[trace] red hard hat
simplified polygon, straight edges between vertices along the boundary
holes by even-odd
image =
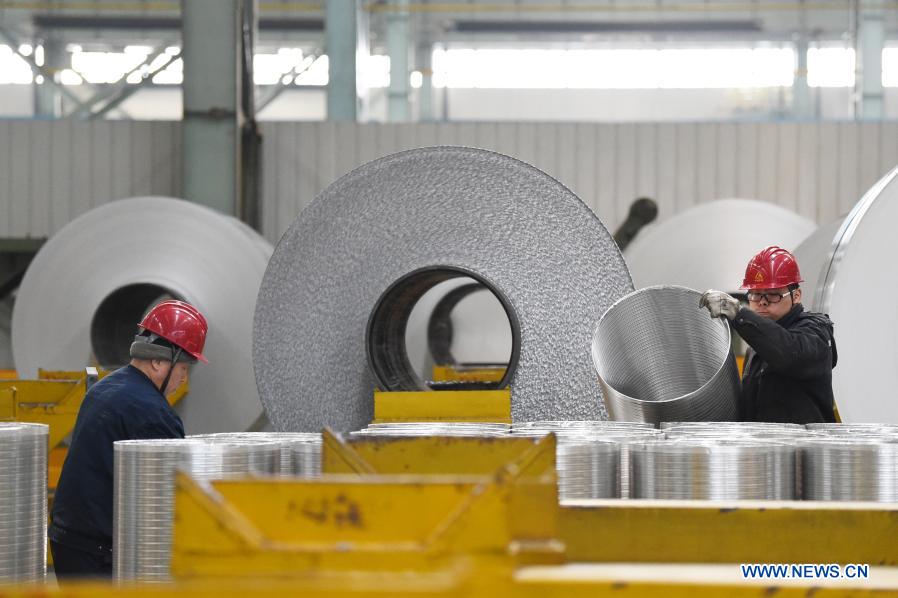
[[[769,246],[753,257],[746,268],[745,277],[741,288],[749,290],[761,290],[787,287],[791,285],[803,282],[796,259],[790,252],[777,246]]]
[[[202,314],[193,306],[185,302],[174,300],[166,300],[157,305],[144,317],[139,326],[178,346],[188,354],[205,363],[209,362],[202,353],[208,328],[206,320]]]

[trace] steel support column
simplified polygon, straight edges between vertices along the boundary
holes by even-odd
[[[358,80],[358,63],[367,53],[367,20],[359,0],[327,0],[325,20],[325,50],[328,57],[329,75],[327,90],[327,119],[334,121],[357,121],[359,114],[359,102],[360,92]]]
[[[881,3],[868,0],[861,0],[858,21],[856,59],[855,118],[866,120],[883,118],[882,54],[885,43],[885,15]]]
[[[209,206],[231,215],[240,214],[243,206],[241,189],[243,178],[241,127],[248,116],[243,110],[241,89],[245,73],[243,25],[248,15],[255,17],[255,0],[181,0],[184,72],[183,93],[183,192],[186,199]]]
[[[409,80],[409,43],[410,35],[408,5],[408,0],[389,0],[395,9],[387,13],[387,43],[390,60],[390,81],[388,93],[388,120],[392,122],[403,122],[409,120],[410,115],[409,102],[410,85]]]
[[[428,41],[417,44],[416,51],[416,60],[418,68],[422,75],[422,82],[418,98],[418,116],[420,121],[427,122],[435,120],[434,116],[433,75],[432,59],[433,51],[433,44]]]
[[[59,87],[52,82],[45,81],[39,84],[35,81],[33,85],[34,95],[34,116],[44,118],[60,118],[63,114],[63,97],[59,90]],[[59,73],[69,66],[69,58],[62,41],[50,35],[41,40],[36,40],[35,47],[39,44],[43,47],[44,60],[43,65],[48,73],[53,77],[55,83],[59,83]]]
[[[808,120],[814,117],[810,89],[808,83],[808,60],[809,42],[807,36],[802,34],[797,39],[795,44],[796,58],[796,68],[793,85],[793,118],[800,120]]]

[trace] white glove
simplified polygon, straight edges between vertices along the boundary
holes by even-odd
[[[735,319],[740,307],[739,301],[725,292],[713,290],[708,290],[702,296],[700,300],[699,307],[708,309],[712,318],[717,317],[725,317],[731,320]]]

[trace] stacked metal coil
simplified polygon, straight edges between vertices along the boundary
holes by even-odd
[[[684,439],[655,440],[632,444],[629,449],[632,468],[630,482],[634,498],[727,500],[734,499],[768,499],[783,500],[796,498],[795,468],[795,445],[767,440],[744,438],[729,440],[710,438]]]
[[[592,421],[534,421],[514,424],[512,434],[520,436],[541,436],[551,432],[558,436],[558,447],[556,453],[557,470],[559,477],[559,495],[561,499],[584,498],[630,498],[629,471],[629,444],[655,437],[663,437],[663,433],[651,424],[638,422]],[[566,470],[573,469],[582,471],[585,466],[582,461],[589,452],[589,443],[594,441],[613,441],[618,445],[619,457],[617,467],[619,492],[612,496],[588,489],[595,487],[595,483],[584,479],[582,475],[569,476]],[[603,460],[607,457],[601,448],[596,448],[596,460]],[[586,448],[568,450],[567,446],[586,445]],[[593,471],[599,465],[594,463]]]
[[[231,440],[242,442],[261,443],[276,443],[280,448],[279,464],[277,471],[282,475],[286,476],[317,477],[321,471],[321,452],[322,436],[318,433],[266,432],[227,432],[221,433],[194,435],[187,437],[197,439],[205,439],[211,442],[224,442]]]
[[[699,308],[700,292],[682,287],[660,286],[641,289],[622,298],[612,305],[600,319],[592,341],[592,356],[607,408],[612,420],[657,422],[673,420],[688,421],[731,420],[737,418],[738,372],[730,346],[730,327],[719,318],[710,318],[707,312]]]
[[[276,443],[249,439],[188,438],[180,439],[119,441],[115,443],[113,522],[113,577],[120,581],[167,581],[169,576],[174,498],[174,475],[180,469],[198,479],[209,480],[254,474],[273,474],[279,471],[281,446]]]
[[[0,582],[28,582],[43,581],[46,573],[47,478],[48,426],[39,424],[9,423],[0,423]]]
[[[898,437],[893,435],[879,436],[873,434],[862,436],[834,436],[809,440],[802,443],[799,450],[802,466],[802,485],[805,500],[875,501],[880,502],[898,502]]]
[[[620,483],[620,444],[612,440],[579,436],[560,438],[556,451],[559,500],[610,498],[617,498],[621,496]]]
[[[750,433],[762,431],[803,431],[809,429],[805,426],[800,424],[773,422],[707,421],[687,421],[685,422],[664,422],[660,423],[660,429],[668,432],[673,430],[702,432],[712,430],[718,431],[722,434],[743,431]]]
[[[829,435],[847,436],[854,435],[874,435],[885,436],[898,435],[898,424],[880,423],[812,423],[807,425],[807,429],[813,431]]]
[[[507,424],[497,423],[462,422],[390,422],[372,424],[361,430],[350,433],[354,436],[387,436],[410,437],[435,436],[484,436],[488,437],[505,436],[509,433],[511,426]]]

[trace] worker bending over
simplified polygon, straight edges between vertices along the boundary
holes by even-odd
[[[701,296],[700,306],[708,309],[712,317],[725,317],[750,347],[745,358],[740,404],[740,416],[743,421],[790,422],[800,424],[835,421],[832,385],[832,369],[837,363],[837,354],[832,322],[827,315],[805,311],[801,303],[800,272],[794,256],[784,249],[772,245],[759,253],[749,262],[741,289],[747,290],[748,308],[742,307],[737,299],[721,291],[709,290]]]
[[[63,465],[51,514],[52,521],[48,533],[57,578],[110,577],[112,572],[112,546],[114,442],[118,440],[183,438],[185,434],[182,422],[166,400],[187,378],[189,365],[199,360],[208,363],[202,353],[208,326],[205,318],[192,305],[179,301],[164,301],[153,308],[143,319],[130,349],[130,364],[103,378],[88,391],[78,414],[66,460]]]

